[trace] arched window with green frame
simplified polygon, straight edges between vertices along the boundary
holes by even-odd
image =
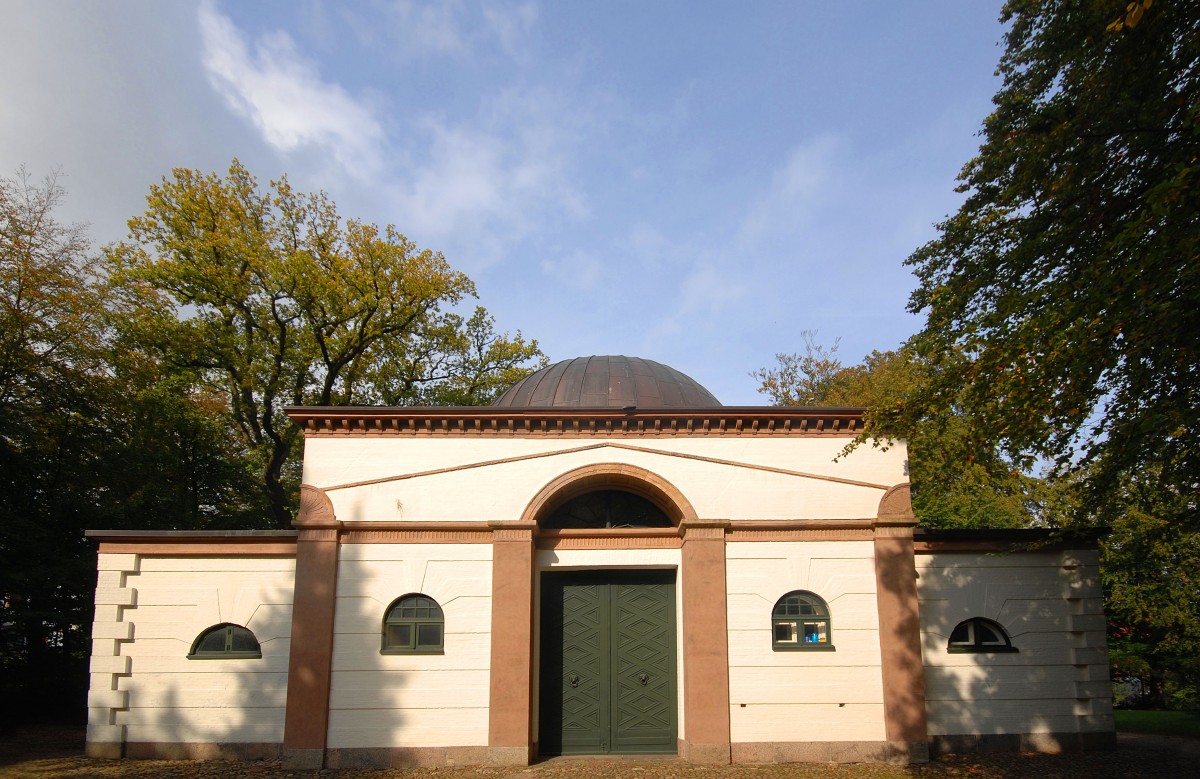
[[[833,650],[830,611],[825,601],[810,591],[797,590],[788,593],[777,601],[772,612],[772,648],[777,651],[808,651]]]
[[[420,593],[410,593],[395,600],[385,613],[381,639],[381,654],[444,654],[444,617],[441,607],[434,599]]]

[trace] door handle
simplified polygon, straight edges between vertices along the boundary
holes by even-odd
[[[642,686],[647,686],[649,680],[649,676],[645,673],[639,674],[639,681]]]
[[[578,675],[574,674],[570,674],[568,677],[568,681],[571,687],[577,688],[580,680]]]

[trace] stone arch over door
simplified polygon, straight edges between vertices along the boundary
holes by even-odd
[[[547,570],[539,574],[542,589],[539,667],[533,671],[538,677],[539,750],[542,754],[675,753],[678,748],[677,718],[678,691],[676,599],[677,573],[674,569],[646,569],[633,566],[562,572]],[[528,504],[521,521],[535,527],[535,533],[547,532],[546,523],[560,507],[591,493],[615,491],[629,493],[660,509],[677,533],[697,515],[690,502],[675,485],[647,468],[612,462],[586,465],[564,472],[543,486]],[[614,527],[597,531],[620,538],[625,529]],[[631,548],[638,546],[637,536],[627,537]]]
[[[544,486],[528,504],[520,521],[535,523],[559,506],[577,496],[597,490],[619,490],[629,492],[646,499],[664,511],[675,527],[696,518],[696,513],[690,502],[678,488],[658,474],[638,466],[619,463],[598,463],[580,467],[562,474]]]
[[[664,510],[682,539],[682,559],[674,582],[680,591],[678,646],[682,660],[679,697],[687,732],[677,735],[679,755],[688,762],[729,764],[730,749],[724,529],[728,522],[702,519],[681,490],[660,475],[639,466],[610,462],[582,466],[560,474],[535,492],[518,521],[494,521],[491,678],[489,753],[492,763],[525,764],[537,751],[531,734],[535,726],[532,696],[539,671],[533,664],[534,627],[539,616],[533,613],[535,583],[538,573],[533,560],[540,520],[568,500],[594,490],[624,490],[644,498]],[[599,531],[619,538],[622,533],[638,533],[616,529]]]

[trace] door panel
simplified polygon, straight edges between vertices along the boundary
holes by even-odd
[[[563,670],[560,676],[562,697],[561,712],[562,748],[569,752],[591,752],[601,748],[604,741],[603,729],[604,713],[609,705],[607,690],[604,686],[604,657],[600,647],[607,632],[606,615],[601,596],[607,595],[602,585],[595,582],[562,587],[562,642],[561,649]]]
[[[661,583],[630,583],[612,583],[613,593],[613,717],[615,752],[663,751],[665,745],[675,750],[674,722],[675,718],[674,620],[667,621],[664,616],[674,612],[673,586]]]
[[[542,754],[669,753],[676,752],[675,611],[674,571],[545,573],[542,582],[541,652],[539,744]]]

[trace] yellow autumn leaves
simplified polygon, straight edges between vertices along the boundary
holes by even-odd
[[[1106,26],[1106,32],[1118,32],[1126,28],[1136,28],[1141,21],[1146,11],[1152,6],[1153,0],[1137,0],[1127,5],[1124,13]]]

